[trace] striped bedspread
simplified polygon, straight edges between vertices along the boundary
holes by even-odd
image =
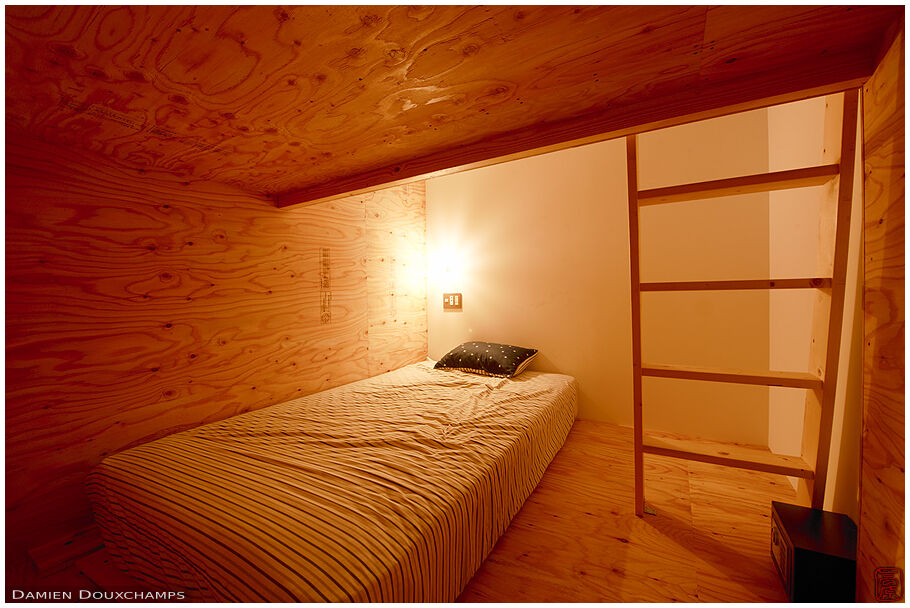
[[[107,547],[122,569],[156,588],[185,591],[190,601],[451,601],[458,596],[536,485],[571,429],[576,412],[576,382],[568,376],[527,371],[513,380],[432,369],[432,362],[422,362],[379,376],[162,438],[107,458],[89,476],[88,489]]]

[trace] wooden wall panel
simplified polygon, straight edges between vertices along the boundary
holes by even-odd
[[[905,411],[904,296],[905,283],[904,108],[904,36],[901,31],[863,91],[864,150],[865,158],[864,229],[864,338],[862,467],[860,487],[860,511],[858,557],[858,600],[875,601],[874,569],[879,567],[904,566]]]
[[[424,181],[364,195],[366,202],[366,238],[368,253],[366,260],[367,282],[370,315],[369,326],[369,367],[371,376],[394,369],[412,361],[413,353],[421,349],[426,352],[427,339],[426,262],[426,194]]]
[[[23,138],[7,138],[6,212],[7,536],[11,557],[87,523],[90,514],[82,486],[85,473],[105,455],[168,433],[364,378],[426,357],[423,191],[415,185],[305,208],[279,210],[264,198],[210,182],[194,183],[128,170],[100,157]],[[323,250],[328,250],[331,319],[323,324]]]

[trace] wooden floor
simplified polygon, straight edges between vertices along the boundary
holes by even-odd
[[[795,501],[795,493],[785,477],[645,454],[645,502],[657,509],[657,515],[638,518],[633,513],[632,429],[608,424],[579,420],[538,486],[458,600],[466,602],[626,602],[637,601],[660,602],[757,602],[788,601],[770,558],[770,500]]]
[[[657,515],[633,516],[632,430],[621,426],[579,420],[540,483],[458,600],[463,602],[648,601],[770,602],[787,600],[770,558],[770,500],[794,501],[795,494],[785,477],[645,454],[646,502],[657,509]],[[104,550],[82,557],[72,567],[45,579],[32,578],[30,589],[69,588],[112,591],[139,588],[112,567]]]

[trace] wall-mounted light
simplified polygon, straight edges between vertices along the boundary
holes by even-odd
[[[429,261],[431,279],[439,286],[445,288],[462,288],[463,274],[462,262],[464,254],[452,245],[447,247],[441,247],[432,252]]]
[[[442,311],[435,307],[440,305],[434,304],[429,307],[441,312],[464,312],[463,304],[464,296],[470,294],[473,302],[477,289],[475,278],[478,261],[483,258],[471,238],[463,238],[463,232],[454,227],[446,226],[447,230],[434,234],[433,239],[428,241],[427,255],[428,273],[428,302],[438,302],[441,295],[443,302]],[[450,320],[455,321],[455,317],[449,316]]]

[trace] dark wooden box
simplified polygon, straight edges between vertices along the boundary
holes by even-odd
[[[857,529],[853,521],[845,515],[772,501],[771,553],[790,600],[794,602],[855,602],[856,566],[856,539]]]

